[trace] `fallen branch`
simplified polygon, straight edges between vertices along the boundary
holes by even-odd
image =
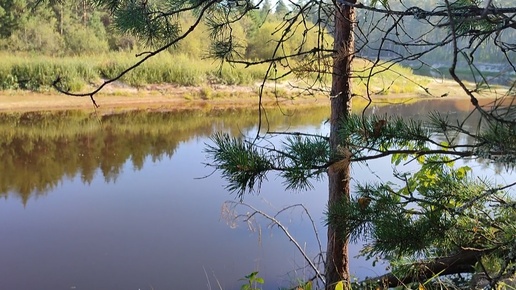
[[[409,274],[403,277],[398,276],[392,273],[388,273],[374,278],[368,278],[360,283],[372,284],[376,284],[384,288],[403,286],[415,282],[424,283],[433,277],[440,276],[463,273],[471,273],[475,272],[474,265],[479,261],[481,257],[494,251],[494,249],[486,249],[484,250],[464,250],[452,256],[438,258],[428,261],[414,263],[409,266],[413,269],[412,274]]]

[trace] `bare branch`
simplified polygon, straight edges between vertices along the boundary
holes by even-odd
[[[324,284],[325,280],[324,276],[319,269],[314,263],[308,256],[301,246],[288,230],[277,218],[278,215],[288,209],[295,207],[299,207],[303,208],[303,211],[308,214],[308,210],[301,204],[297,204],[286,207],[282,209],[273,216],[268,214],[261,210],[260,210],[249,204],[241,202],[227,201],[226,204],[230,204],[232,207],[243,206],[248,208],[253,211],[243,215],[244,221],[249,221],[252,216],[259,215],[265,218],[271,222],[271,224],[277,226],[289,239],[289,241],[293,243],[310,267],[314,272],[320,281]],[[319,244],[319,248],[321,249],[321,245],[318,236],[313,220],[309,214],[308,216],[311,221],[314,230]],[[239,217],[239,215],[236,216]]]

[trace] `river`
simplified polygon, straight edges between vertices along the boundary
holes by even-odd
[[[239,280],[255,270],[265,279],[264,289],[293,286],[298,280],[312,277],[301,256],[284,233],[261,218],[254,223],[231,220],[223,216],[225,201],[239,201],[225,189],[226,182],[206,164],[205,148],[211,134],[220,131],[251,136],[257,131],[255,111],[238,111],[168,113],[164,112],[132,112],[105,116],[76,112],[7,114],[0,116],[0,282],[0,289],[156,289],[238,289],[245,281]],[[325,242],[324,215],[327,197],[325,180],[314,183],[314,189],[306,192],[285,192],[281,179],[271,176],[263,186],[260,194],[245,197],[245,202],[271,214],[291,204],[303,204],[311,215],[324,246]],[[269,112],[267,126],[272,131],[304,131],[327,134],[328,108],[301,111]],[[408,117],[420,117],[433,110],[464,116],[471,110],[468,100],[440,100],[374,107],[375,113],[401,114]],[[319,250],[309,218],[299,207],[277,216],[311,257],[315,257]],[[372,180],[379,176],[388,180],[392,169],[388,160],[379,160],[372,163],[353,167],[354,182]],[[382,274],[385,266],[374,266],[362,258],[353,258],[351,269],[357,278]],[[352,256],[356,256],[361,245],[351,245]],[[236,210],[246,213],[245,206],[237,206]]]

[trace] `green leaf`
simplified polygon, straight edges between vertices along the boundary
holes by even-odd
[[[251,273],[250,274],[245,276],[245,278],[249,279],[250,280],[254,280],[256,276],[258,273],[257,271]]]
[[[442,149],[446,151],[449,150],[449,146],[450,146],[449,142],[445,141],[442,141],[440,144],[440,145],[442,148]]]
[[[456,172],[456,174],[457,178],[461,179],[465,177],[466,176],[468,172],[472,170],[469,166],[462,166],[464,167],[460,167]]]
[[[303,289],[306,290],[312,290],[312,283],[313,282],[309,281],[304,285]]]
[[[407,160],[408,156],[407,154],[401,154],[395,153],[397,154],[393,154],[391,158],[391,163],[395,165],[398,165],[403,161]]]
[[[379,3],[385,8],[389,8],[388,1],[389,0],[372,0],[371,2],[371,6],[375,6]]]

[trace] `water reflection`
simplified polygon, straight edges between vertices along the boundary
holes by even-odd
[[[46,113],[32,113],[0,115],[0,173],[0,196],[10,192],[19,195],[25,205],[31,195],[43,194],[55,188],[63,178],[80,176],[82,182],[88,184],[92,182],[96,174],[101,174],[106,182],[115,181],[120,174],[124,164],[129,160],[135,170],[141,170],[145,159],[149,157],[154,161],[160,161],[163,157],[171,158],[179,143],[200,137],[206,137],[218,131],[228,131],[234,134],[245,134],[254,127],[257,119],[255,110],[243,111],[202,112],[194,111],[178,113],[164,112],[130,112],[101,116],[76,112]],[[271,110],[268,115],[270,130],[284,130],[286,125],[302,123],[307,125],[321,122],[327,115],[327,108],[312,109],[308,115],[297,114],[293,111],[282,112]]]
[[[233,111],[204,112],[194,111],[178,113],[162,112],[130,112],[100,116],[78,112],[5,114],[0,115],[0,173],[0,196],[10,192],[19,195],[25,204],[28,200],[31,194],[43,194],[55,188],[63,178],[79,176],[83,183],[91,183],[96,174],[101,174],[107,182],[114,181],[119,176],[122,167],[129,159],[135,170],[141,170],[147,156],[157,161],[164,157],[170,158],[180,143],[199,137],[206,137],[217,131],[228,131],[234,134],[244,134],[255,127],[257,119],[255,110]],[[451,112],[458,118],[464,118],[470,111],[472,107],[468,100],[452,100],[450,101],[424,101],[391,106],[386,103],[380,103],[369,108],[368,113],[411,116],[425,119],[431,111]],[[328,117],[328,108],[319,108],[300,113],[293,111],[269,111],[267,117],[269,129],[273,131],[288,129],[288,126],[310,125],[319,124]],[[358,113],[362,108],[354,108]],[[470,123],[475,124],[473,118]]]
[[[208,136],[217,131],[248,135],[256,131],[256,110],[244,111],[164,113],[132,112],[103,116],[73,112],[0,115],[0,195],[5,198],[0,204],[0,257],[4,266],[0,274],[0,289],[210,289],[221,283],[223,289],[240,289],[239,279],[257,269],[271,290],[291,283],[303,275],[302,271],[286,276],[285,271],[302,267],[303,262],[284,235],[264,228],[260,240],[244,228],[233,230],[219,219],[221,204],[230,197],[224,188],[225,182],[216,175],[204,180],[193,180],[212,172],[202,165],[205,156],[202,152]],[[327,187],[324,182],[316,184],[314,191],[294,195],[285,192],[280,180],[272,179],[263,186],[261,196],[247,196],[248,203],[274,205],[272,211],[293,201],[305,204],[313,215],[320,232],[324,232],[324,216]],[[306,130],[327,134],[328,107],[294,112],[268,111],[269,130]],[[456,117],[465,117],[471,108],[467,100],[424,102],[392,106],[377,105],[374,109],[376,114],[400,114],[424,119],[429,111],[454,112]],[[287,226],[313,256],[318,251],[312,235],[296,213],[291,213],[293,218]],[[363,181],[376,178],[371,171],[379,175],[389,175],[389,160],[380,160],[367,168],[357,164],[352,172]],[[370,262],[353,259],[353,272],[359,277],[380,275]]]

